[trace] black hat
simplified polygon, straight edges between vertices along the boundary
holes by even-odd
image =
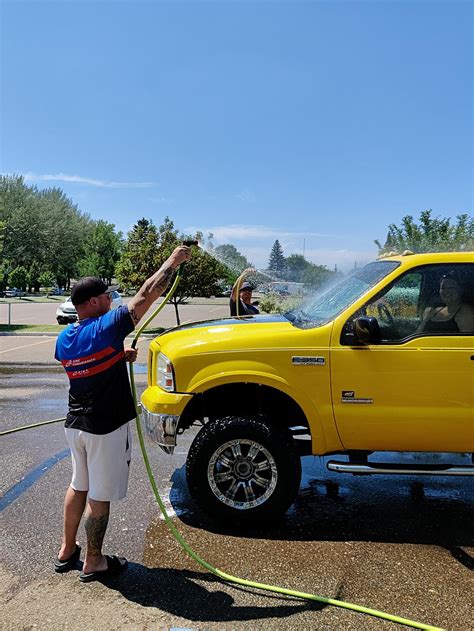
[[[95,277],[86,277],[81,279],[73,286],[71,294],[71,300],[74,305],[79,305],[85,302],[91,298],[106,293],[110,293],[117,290],[119,286],[118,285],[108,286],[100,279]]]
[[[241,291],[248,290],[253,291],[254,288],[252,284],[246,281],[241,285],[240,290]]]

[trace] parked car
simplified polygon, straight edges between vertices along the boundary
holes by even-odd
[[[11,288],[8,290],[6,290],[5,295],[7,297],[21,297],[26,296],[26,292],[23,291],[17,288]]]
[[[474,253],[435,253],[415,255],[407,254],[382,258],[342,279],[340,283],[285,314],[263,315],[189,323],[164,332],[150,343],[147,389],[141,394],[142,416],[148,436],[171,454],[180,434],[197,424],[202,425],[189,450],[186,466],[188,488],[197,505],[212,517],[230,522],[268,519],[285,512],[297,495],[301,477],[301,455],[336,456],[326,464],[332,472],[356,474],[474,475],[474,466],[455,463],[474,451],[472,380],[474,337]],[[459,325],[438,315],[444,300],[440,282],[452,274],[461,279],[467,302]],[[455,460],[449,465],[440,464],[435,451]],[[427,312],[436,314],[430,328],[424,328]],[[415,457],[404,452],[417,452]]]
[[[56,313],[56,317],[58,324],[66,324],[75,322],[77,319],[77,312],[71,300],[71,297],[68,297],[67,300],[58,307]],[[113,291],[111,295],[112,295],[112,299],[111,308],[115,309],[122,305],[122,299],[120,295],[117,291]]]

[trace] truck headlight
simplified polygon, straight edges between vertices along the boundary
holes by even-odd
[[[171,392],[175,390],[175,386],[173,366],[170,360],[164,354],[160,352],[158,356],[157,379],[157,383],[160,387],[166,391]]]

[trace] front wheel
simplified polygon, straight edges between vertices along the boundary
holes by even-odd
[[[262,521],[284,513],[295,499],[301,479],[301,462],[289,431],[270,424],[259,417],[234,417],[230,416],[207,424],[200,430],[189,451],[186,466],[187,481],[191,495],[200,507],[213,518],[226,521]]]

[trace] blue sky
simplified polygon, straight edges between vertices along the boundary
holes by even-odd
[[[23,173],[27,181],[41,187],[60,186],[82,211],[111,222],[124,233],[143,215],[159,224],[167,214],[184,233],[197,229],[215,234],[215,243],[232,243],[258,267],[265,268],[273,241],[278,237],[286,255],[303,252],[313,262],[346,269],[375,257],[374,238],[384,239],[389,224],[429,207],[440,217],[472,212],[472,2],[350,1],[130,2],[2,1],[2,138],[1,173]]]

